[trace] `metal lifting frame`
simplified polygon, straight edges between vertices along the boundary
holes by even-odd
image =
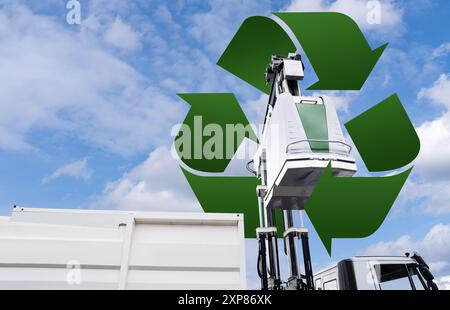
[[[258,263],[258,273],[261,279],[261,289],[266,290],[293,289],[303,289],[314,290],[312,267],[309,246],[308,230],[303,227],[303,220],[301,220],[301,228],[294,228],[293,210],[283,210],[283,227],[284,247],[285,253],[288,257],[290,275],[285,288],[283,287],[280,274],[277,235],[277,227],[275,219],[275,209],[264,207],[264,198],[267,193],[267,176],[266,157],[265,150],[262,150],[259,165],[261,184],[257,189],[258,203],[260,219],[260,228],[257,229],[257,236],[259,244]],[[283,72],[283,60],[287,58],[273,56],[271,65],[266,72],[266,78],[268,82],[272,80],[272,88],[266,114],[265,126],[270,116],[268,112],[275,105],[276,97],[279,92],[289,92],[293,95],[297,96],[301,96],[300,89],[297,81],[287,80]],[[302,247],[305,275],[301,274],[299,266],[297,252],[298,252],[297,243],[298,238],[302,242]],[[286,59],[301,61],[300,55],[291,55]]]

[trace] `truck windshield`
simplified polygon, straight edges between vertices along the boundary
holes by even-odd
[[[424,283],[416,269],[415,265],[395,264],[380,264],[374,266],[380,289],[383,290],[424,290],[425,288]]]
[[[426,289],[426,285],[423,279],[417,269],[416,266],[412,265],[408,265],[408,271],[411,278],[413,282],[414,286],[416,290],[424,290]]]

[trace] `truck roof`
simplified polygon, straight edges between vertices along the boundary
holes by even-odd
[[[355,256],[348,259],[344,259],[340,261],[340,262],[348,260],[355,262],[356,261],[383,261],[398,262],[413,263],[417,262],[415,260],[409,257],[403,256]],[[315,275],[323,273],[327,271],[336,267],[338,263],[337,261],[329,266],[315,273]]]
[[[350,260],[355,261],[364,261],[369,260],[374,261],[372,260],[378,261],[376,260],[383,261],[387,261],[385,260],[392,261],[407,261],[416,262],[411,258],[406,256],[406,255],[404,256],[356,256],[351,258]]]
[[[158,222],[166,224],[168,221],[175,224],[188,224],[193,223],[198,224],[202,222],[210,224],[214,222],[220,225],[231,222],[243,220],[243,215],[235,213],[215,214],[197,212],[199,213],[163,212],[138,211],[102,210],[61,209],[52,209],[30,208],[14,207],[11,216],[0,220],[1,221],[8,221],[12,223],[45,224],[90,227],[107,228],[116,227],[120,223],[125,223],[130,216],[143,220],[150,221],[154,223]]]

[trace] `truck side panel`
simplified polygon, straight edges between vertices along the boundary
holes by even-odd
[[[243,215],[231,214],[192,214],[168,213],[92,211],[81,211],[34,209],[15,210],[10,219],[0,221],[0,289],[242,289],[246,288],[243,223]]]

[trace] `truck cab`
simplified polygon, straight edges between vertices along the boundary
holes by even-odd
[[[428,266],[419,254],[415,253],[412,256],[407,253],[405,256],[359,256],[343,260],[336,264],[326,269],[319,272],[314,275],[314,285],[316,290],[438,290],[437,286],[433,281],[434,277],[430,271]]]

